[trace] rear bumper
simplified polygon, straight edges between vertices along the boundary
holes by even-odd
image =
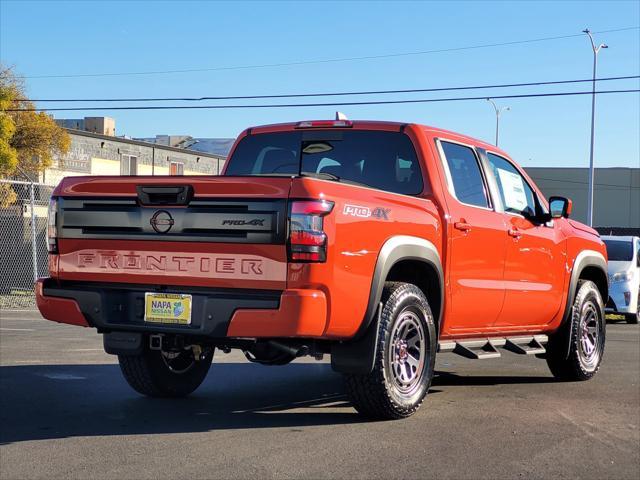
[[[37,307],[44,318],[53,321],[86,327],[90,326],[80,309],[78,303],[73,299],[49,296],[44,294],[44,285],[47,279],[39,279],[35,284],[36,301]]]
[[[38,307],[44,318],[58,322],[97,328],[102,332],[134,332],[178,334],[208,338],[244,337],[249,338],[320,337],[325,330],[327,317],[327,302],[323,292],[315,290],[294,290],[276,291],[166,287],[161,290],[156,286],[98,283],[59,282],[53,279],[39,279],[36,285],[36,298]],[[190,325],[171,325],[144,323],[144,293],[161,291],[167,293],[187,293],[192,295],[192,317]]]

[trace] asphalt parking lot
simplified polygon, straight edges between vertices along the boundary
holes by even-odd
[[[420,412],[404,421],[368,423],[359,418],[346,399],[340,377],[325,363],[301,362],[282,367],[266,367],[250,364],[239,354],[217,353],[208,379],[191,398],[179,400],[148,399],[135,394],[122,379],[116,359],[103,353],[100,336],[92,330],[46,322],[35,313],[2,311],[0,322],[0,478],[25,478],[355,478],[640,478],[640,331],[637,325],[608,324],[605,360],[598,377],[587,383],[555,383],[544,361],[505,353],[500,360],[473,361],[445,353],[438,358],[432,389]]]

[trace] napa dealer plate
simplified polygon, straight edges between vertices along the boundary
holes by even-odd
[[[171,324],[180,324],[187,325],[191,324],[192,296],[187,294],[171,294],[151,293],[147,292],[145,295],[145,313],[144,322]]]

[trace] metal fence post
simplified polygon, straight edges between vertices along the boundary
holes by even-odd
[[[31,237],[33,269],[33,274],[34,284],[38,277],[37,249],[36,227],[35,218],[35,203],[34,184],[32,181],[30,184],[30,197],[31,219]]]

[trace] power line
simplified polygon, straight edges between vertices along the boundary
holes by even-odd
[[[584,185],[588,185],[588,182],[584,181],[569,180],[563,179],[555,179],[540,177],[535,176],[535,174],[531,177],[538,181],[542,180],[544,181],[548,181],[566,183]],[[627,185],[613,184],[595,182],[595,186],[600,186],[620,188],[626,188],[634,190],[636,189],[640,189],[640,187],[636,187],[628,184]],[[552,167],[533,167],[536,168],[554,168]],[[620,168],[634,168],[632,167],[617,167]]]
[[[587,79],[567,80],[534,82],[490,85],[448,87],[432,88],[387,90],[313,93],[287,94],[261,95],[231,96],[213,96],[191,97],[121,98],[65,99],[31,99],[32,102],[98,102],[102,103],[109,102],[137,102],[160,101],[186,101],[258,99],[315,97],[338,96],[375,95],[405,93],[417,93],[449,91],[471,90],[536,86],[593,82],[592,78]],[[634,79],[639,79],[640,75],[628,75],[630,76],[607,77],[596,79],[596,81],[608,81]],[[29,99],[17,99],[13,102],[27,101]]]
[[[582,33],[568,35],[544,37],[539,38],[506,42],[485,44],[448,48],[419,51],[342,58],[307,60],[292,62],[217,67],[146,71],[90,73],[78,74],[57,74],[22,76],[19,78],[32,79],[55,78],[109,77],[116,76],[135,76],[209,72],[218,71],[255,69],[333,63],[369,60],[422,55],[488,48],[549,41],[569,38],[582,37]],[[640,29],[640,25],[599,31],[594,33],[609,33]]]
[[[475,97],[457,97],[425,99],[388,100],[372,101],[317,103],[289,104],[261,104],[253,105],[249,104],[227,105],[163,105],[141,106],[99,107],[85,107],[55,108],[7,109],[8,112],[45,111],[78,111],[127,110],[161,110],[194,109],[240,109],[263,108],[287,108],[310,107],[347,106],[398,104],[426,103],[456,101],[485,100],[486,96],[477,96]],[[542,97],[574,96],[578,95],[597,94],[640,93],[640,89],[625,89],[623,90],[608,90],[598,91],[564,92],[492,96],[491,99],[508,99]]]

